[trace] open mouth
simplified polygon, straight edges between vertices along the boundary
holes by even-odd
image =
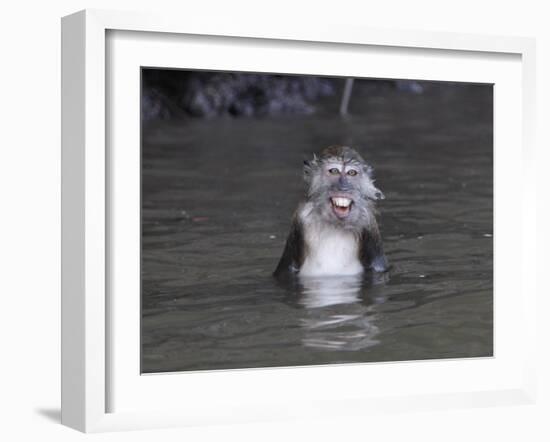
[[[331,197],[330,199],[332,207],[333,212],[339,219],[343,219],[347,217],[350,213],[353,201],[349,198],[345,197]]]

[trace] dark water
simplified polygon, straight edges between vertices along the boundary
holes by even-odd
[[[353,91],[350,119],[342,120],[329,108],[317,116],[268,119],[192,120],[149,124],[143,128],[142,251],[142,372],[156,372],[211,369],[490,356],[493,346],[492,90],[490,86],[441,85],[419,96],[394,89]],[[302,194],[301,167],[303,160],[326,145],[345,142],[358,147],[376,170],[377,184],[387,197],[379,206],[381,228],[389,261],[393,267],[389,274],[369,280],[326,278],[292,286],[281,286],[270,277],[281,254],[292,214]]]

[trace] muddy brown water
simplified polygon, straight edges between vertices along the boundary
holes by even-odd
[[[166,121],[146,124],[142,132],[142,315],[141,319],[142,373],[200,370],[492,356],[493,346],[493,215],[492,86],[441,85],[423,94],[405,93],[391,88],[352,97],[350,118],[343,119],[329,109],[312,116],[265,118]],[[304,159],[328,144],[349,143],[357,147],[375,168],[377,183],[387,197],[379,204],[381,229],[391,272],[374,278],[332,278],[280,285],[271,276],[282,251],[290,219],[302,195],[301,166]]]

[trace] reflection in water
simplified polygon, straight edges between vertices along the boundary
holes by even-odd
[[[303,294],[300,298],[299,303],[309,309],[319,308],[341,304],[350,304],[360,301],[360,291],[362,287],[362,275],[356,276],[351,276],[339,277],[335,276],[317,277],[301,277],[299,279]]]
[[[142,241],[142,368],[144,372],[217,369],[485,356],[492,355],[493,306],[492,285],[492,94],[490,86],[468,87],[454,84],[433,95],[404,96],[397,91],[385,93],[383,97],[360,97],[361,89],[354,86],[353,116],[343,121],[332,114],[293,118],[216,120],[155,123],[143,128]],[[376,171],[377,182],[387,199],[378,206],[386,254],[392,267],[389,275],[375,275],[375,280],[339,279],[301,279],[283,287],[270,276],[281,255],[293,210],[302,196],[301,164],[313,151],[336,142],[358,145]]]
[[[304,330],[302,342],[305,347],[332,350],[356,350],[368,348],[379,343],[376,337],[379,333],[379,329],[374,325],[375,319],[373,305],[369,302],[367,289],[364,285],[363,275],[336,277],[300,277],[301,294],[297,302],[304,307],[304,317],[299,321]]]

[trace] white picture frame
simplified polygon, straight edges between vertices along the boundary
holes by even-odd
[[[527,38],[384,30],[314,25],[299,28],[278,23],[270,28],[252,23],[226,23],[134,13],[88,10],[62,18],[62,379],[62,423],[80,431],[89,432],[204,424],[368,413],[383,410],[389,412],[403,410],[533,403],[536,391],[534,339],[524,340],[521,354],[510,378],[485,389],[468,374],[460,390],[445,387],[445,381],[425,393],[390,391],[372,396],[360,389],[351,395],[334,391],[325,398],[313,396],[305,404],[277,398],[275,390],[270,393],[273,400],[255,403],[252,395],[219,402],[217,412],[212,395],[202,387],[212,384],[218,389],[228,385],[249,385],[252,390],[296,377],[301,369],[232,370],[221,375],[209,372],[193,374],[192,383],[200,386],[186,400],[208,399],[207,403],[194,409],[161,406],[163,389],[175,384],[177,375],[158,377],[151,388],[160,394],[151,408],[113,410],[109,397],[114,387],[111,374],[115,360],[111,338],[114,319],[109,292],[112,288],[109,245],[114,240],[109,218],[115,200],[110,193],[109,144],[111,135],[105,128],[110,116],[106,67],[114,53],[108,50],[107,34],[115,32],[139,32],[183,38],[187,36],[215,36],[222,39],[240,39],[258,42],[269,40],[273,45],[283,42],[287,47],[307,43],[311,45],[336,45],[340,48],[373,47],[382,52],[397,48],[408,50],[428,50],[442,54],[472,54],[480,60],[493,54],[512,55],[519,61],[521,90],[516,92],[520,111],[509,114],[516,126],[524,170],[529,170],[534,150],[535,42]],[[535,257],[534,175],[524,174],[523,187],[515,190],[523,206],[516,220],[521,227],[521,241],[516,245],[522,275],[527,271],[527,256]],[[524,338],[535,334],[536,290],[532,279],[518,277],[516,284],[521,293],[519,323]],[[465,366],[460,360],[453,369],[451,360],[443,369],[436,364],[400,363],[383,365],[383,370],[399,371],[400,367],[423,373],[435,373],[439,370],[463,370]],[[367,368],[363,363],[348,367],[336,366],[322,368],[322,377],[346,376],[357,377]],[[472,373],[485,370],[487,376],[496,366],[491,362],[481,369],[483,362],[471,364]],[[140,380],[139,371],[127,376]],[[303,391],[313,391],[315,384],[310,384]],[[228,390],[224,394],[234,394],[240,390]],[[494,238],[498,254],[498,234]],[[229,404],[232,412],[223,412]],[[506,363],[497,367],[505,371]],[[368,370],[378,370],[374,364]],[[496,327],[507,327],[497,322]]]

